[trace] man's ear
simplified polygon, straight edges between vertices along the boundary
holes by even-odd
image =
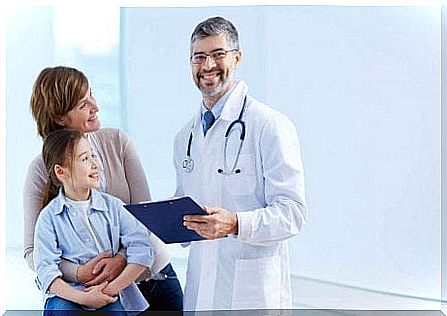
[[[59,181],[63,182],[61,181],[65,179],[69,176],[69,174],[68,169],[58,164],[57,163],[54,167],[54,172]]]
[[[243,54],[241,50],[237,51],[235,56],[236,62],[235,66],[237,67],[235,68],[239,67],[240,64],[242,60]]]

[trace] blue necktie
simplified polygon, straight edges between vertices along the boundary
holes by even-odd
[[[215,122],[215,118],[213,114],[210,110],[209,110],[204,113],[204,119],[205,123],[204,130],[204,135],[206,135],[206,134],[209,129],[213,124]]]

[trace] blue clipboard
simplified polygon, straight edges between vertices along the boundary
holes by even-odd
[[[137,204],[129,204],[124,206],[130,213],[166,244],[179,243],[202,240],[205,239],[194,231],[186,228],[183,224],[183,215],[204,215],[208,214],[189,196],[184,196],[186,197],[174,198],[169,200],[149,202]]]

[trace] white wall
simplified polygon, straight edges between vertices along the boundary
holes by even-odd
[[[442,179],[441,183],[442,193],[442,199],[441,197],[442,207],[441,225],[442,229],[441,254],[442,269],[441,278],[443,306],[442,305],[444,313],[447,313],[447,248],[446,250],[447,242],[447,167],[447,141],[446,137],[447,133],[447,112],[446,108],[447,100],[447,38],[447,7],[445,4],[442,8],[442,67],[441,65],[442,73],[441,89],[443,109],[442,110],[442,133],[441,131],[442,139],[441,147],[442,157],[442,164],[443,166],[441,172]]]
[[[34,81],[41,69],[48,66],[54,59],[54,43],[52,35],[52,9],[48,7],[22,7],[24,8],[9,9],[6,15],[6,96],[6,163],[7,167],[6,182],[6,228],[7,246],[23,246],[23,214],[22,199],[23,185],[29,163],[41,151],[41,142],[29,109],[29,103]]]
[[[175,185],[171,145],[176,132],[196,110],[200,102],[200,95],[190,78],[189,61],[189,37],[195,25],[209,16],[222,15],[233,21],[239,30],[244,57],[238,76],[247,82],[253,95],[287,114],[295,123],[299,131],[305,168],[309,221],[303,232],[291,242],[293,272],[298,275],[388,292],[437,299],[441,297],[440,274],[440,76],[440,8],[414,7],[339,7],[333,6],[196,8],[122,8],[121,32],[121,71],[126,83],[122,94],[127,106],[127,121],[128,131],[142,157],[155,199],[173,194]],[[339,308],[362,308],[354,301],[340,302]]]

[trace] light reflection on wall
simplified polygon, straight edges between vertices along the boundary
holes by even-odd
[[[55,5],[53,10],[54,22],[54,34],[57,45],[56,49],[62,49],[67,50],[75,48],[79,48],[81,53],[88,55],[104,55],[111,54],[119,43],[119,20],[120,8],[116,6],[106,6],[95,3],[90,4],[87,6],[82,6],[72,3],[73,4]]]
[[[120,7],[109,4],[105,6],[98,3],[93,3],[86,5],[64,3],[53,6],[53,16],[55,51],[55,65],[63,65],[75,67],[87,74],[93,92],[97,100],[100,111],[100,118],[103,126],[114,127],[122,127],[122,116],[123,110],[120,100],[119,48],[120,28]]]

